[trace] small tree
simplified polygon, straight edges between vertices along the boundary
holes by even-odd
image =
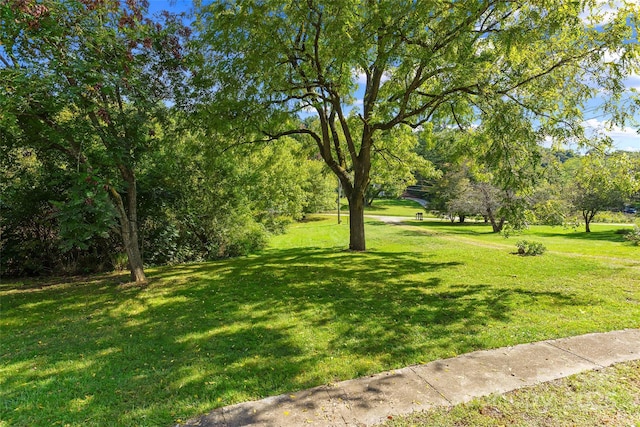
[[[637,168],[632,162],[628,155],[621,153],[607,155],[597,151],[593,151],[581,159],[579,167],[570,184],[570,200],[574,208],[580,211],[585,224],[585,231],[590,232],[590,223],[598,212],[605,209],[622,205],[632,194],[640,189],[640,176]]]
[[[175,17],[165,13],[157,22],[144,17],[148,3],[143,0],[112,1],[96,0],[44,0],[40,2],[1,0],[0,5],[0,135],[4,142],[16,146],[32,147],[38,152],[58,151],[67,157],[63,169],[67,174],[82,173],[90,180],[101,183],[100,190],[109,194],[120,224],[119,229],[128,258],[132,281],[146,283],[138,235],[137,167],[145,153],[152,146],[155,133],[166,112],[165,102],[173,97],[176,82],[182,82],[182,68],[181,37],[188,37],[188,32]]]

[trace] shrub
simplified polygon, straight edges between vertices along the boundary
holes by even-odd
[[[602,211],[597,213],[593,219],[593,222],[600,223],[626,223],[633,222],[631,215],[620,212]]]
[[[631,241],[633,245],[640,246],[640,227],[636,225],[633,230],[625,234],[625,239]]]
[[[516,242],[517,252],[520,255],[527,256],[531,256],[542,255],[546,251],[546,247],[542,243],[523,240]]]

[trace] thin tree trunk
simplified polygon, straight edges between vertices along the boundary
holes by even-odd
[[[367,191],[368,195],[368,197],[366,197],[366,200],[365,205],[369,207],[372,206],[374,200],[378,198],[382,191],[381,189],[377,189],[379,190],[375,190]]]
[[[583,211],[583,218],[585,221],[585,232],[589,233],[591,232],[590,227],[590,223],[595,215],[596,212],[587,211]]]
[[[137,221],[137,195],[135,175],[131,170],[121,165],[120,170],[123,177],[127,183],[126,204],[126,209],[122,198],[118,192],[113,188],[111,188],[111,194],[114,199],[119,215],[121,234],[127,255],[129,267],[131,275],[131,281],[140,284],[146,284],[147,280],[144,271],[142,258],[139,247],[139,241]]]

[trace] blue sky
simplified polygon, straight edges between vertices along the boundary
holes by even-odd
[[[188,11],[192,7],[193,1],[191,0],[149,0],[149,9],[152,14],[162,10],[166,10],[177,13],[182,12]]]
[[[607,129],[607,119],[598,108],[601,101],[595,99],[587,105],[585,112],[585,121],[584,125],[588,132],[599,132],[610,137],[613,141],[615,149],[630,151],[640,151],[640,140],[639,127],[615,127],[611,129]],[[151,13],[155,13],[163,10],[167,10],[178,13],[188,11],[192,8],[193,0],[149,0]],[[629,89],[634,88],[640,93],[640,75],[636,74],[626,79],[625,86]],[[362,96],[360,91],[356,96]]]

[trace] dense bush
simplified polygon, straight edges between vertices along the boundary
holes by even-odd
[[[215,144],[186,136],[166,135],[166,141],[158,140],[158,147],[141,160],[137,177],[138,223],[141,252],[145,265],[161,265],[241,256],[263,248],[271,234],[283,233],[288,224],[308,213],[332,208],[335,198],[335,180],[319,160],[311,159],[300,144],[291,140],[276,145],[246,150],[215,150]],[[19,151],[0,151],[0,231],[0,275],[5,276],[60,274],[80,274],[126,268],[126,262],[113,207],[102,178],[76,167],[70,167],[65,159],[28,150]]]
[[[5,166],[2,175],[3,183],[0,201],[0,276],[27,276],[47,274],[83,274],[113,269],[113,254],[121,251],[120,241],[113,227],[114,223],[106,204],[105,195],[87,187],[86,177],[61,175],[53,163],[37,161],[34,152],[26,151],[17,157],[10,152],[4,152],[3,160],[12,162],[11,166]]]

